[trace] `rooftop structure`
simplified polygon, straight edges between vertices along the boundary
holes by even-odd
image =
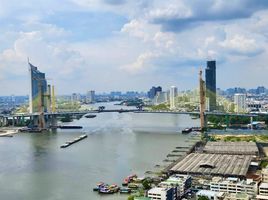
[[[252,155],[232,155],[212,154],[192,153],[188,155],[178,163],[170,170],[177,173],[184,173],[196,175],[205,175],[222,176],[226,176],[245,177],[247,173],[252,159]]]
[[[246,155],[258,155],[259,153],[258,148],[255,142],[207,142],[207,143],[204,149],[202,150],[206,153],[227,154]]]

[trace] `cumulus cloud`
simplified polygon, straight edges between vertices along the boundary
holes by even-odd
[[[197,3],[193,0],[171,0],[158,5],[159,7],[151,10],[148,15],[148,18],[151,22],[162,25],[163,29],[169,31],[181,31],[185,29],[197,26],[203,24],[201,22],[234,20],[235,19],[248,18],[258,11],[267,9],[268,5],[267,1],[263,0],[258,1],[244,0],[225,1],[223,0],[203,0],[202,3]]]
[[[104,91],[109,88],[126,89],[135,87],[144,90],[154,81],[157,73],[159,84],[177,85],[176,83],[183,85],[194,85],[189,80],[196,76],[195,71],[209,59],[217,59],[219,73],[238,72],[247,65],[248,72],[242,72],[250,74],[250,68],[259,72],[265,68],[263,63],[267,63],[268,21],[268,0],[236,0],[232,1],[220,0],[203,0],[199,2],[195,0],[156,0],[152,1],[144,0],[131,1],[123,0],[65,0],[60,2],[51,0],[40,0],[37,5],[34,0],[28,0],[21,2],[17,0],[2,0],[0,6],[0,44],[0,66],[2,79],[6,79],[6,84],[15,77],[27,86],[27,69],[27,56],[43,71],[56,80],[61,93],[68,93],[70,89],[75,90],[83,90],[82,86],[89,85],[94,89]],[[219,77],[219,83],[225,85],[224,81]]]
[[[151,52],[145,52],[138,56],[138,57],[135,62],[132,63],[124,66],[122,66],[122,69],[134,74],[138,74],[139,73],[144,72],[144,70],[151,70],[152,65],[151,60],[153,58],[155,58],[159,56],[155,53]]]
[[[231,38],[228,38],[220,44],[223,47],[227,49],[232,53],[239,54],[237,55],[255,56],[263,52],[264,50],[262,47],[262,45],[258,44],[257,43],[254,39],[250,38],[246,38],[245,36],[241,35],[235,35]]]

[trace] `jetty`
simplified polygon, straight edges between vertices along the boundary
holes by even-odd
[[[60,148],[66,148],[74,144],[75,143],[76,143],[88,137],[85,133],[84,135],[82,135],[78,137],[71,141],[67,142],[60,146]]]

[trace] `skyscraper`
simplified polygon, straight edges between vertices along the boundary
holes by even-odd
[[[86,103],[94,103],[95,101],[95,91],[93,90],[89,91],[88,90],[86,97]]]
[[[148,96],[151,100],[152,99],[156,96],[157,92],[162,92],[162,87],[158,86],[159,87],[154,87],[154,86],[149,90],[148,95]]]
[[[206,83],[206,95],[208,99],[208,106],[207,110],[212,111],[216,110],[217,109],[216,106],[216,61],[207,61],[207,67],[205,71]]]
[[[40,72],[37,67],[33,65],[28,61],[30,77],[30,86],[29,105],[29,109],[30,113],[41,112],[47,112],[47,102],[46,98],[48,97],[47,92],[47,81],[45,75],[45,73]]]
[[[176,108],[176,99],[178,91],[177,92],[177,87],[173,86],[171,86],[170,91],[170,109],[172,109],[172,110]]]

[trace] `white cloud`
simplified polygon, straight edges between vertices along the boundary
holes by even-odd
[[[151,70],[152,68],[152,66],[151,59],[160,56],[152,52],[145,52],[138,56],[138,57],[135,62],[132,63],[124,66],[123,65],[122,69],[133,74],[136,74],[144,72],[146,70]]]
[[[230,50],[231,53],[234,53],[239,55],[252,56],[262,53],[264,49],[263,50],[262,45],[258,44],[257,43],[255,39],[251,38],[246,38],[245,36],[241,35],[235,35],[233,36],[234,37],[228,38],[220,44],[220,45],[228,50]]]

